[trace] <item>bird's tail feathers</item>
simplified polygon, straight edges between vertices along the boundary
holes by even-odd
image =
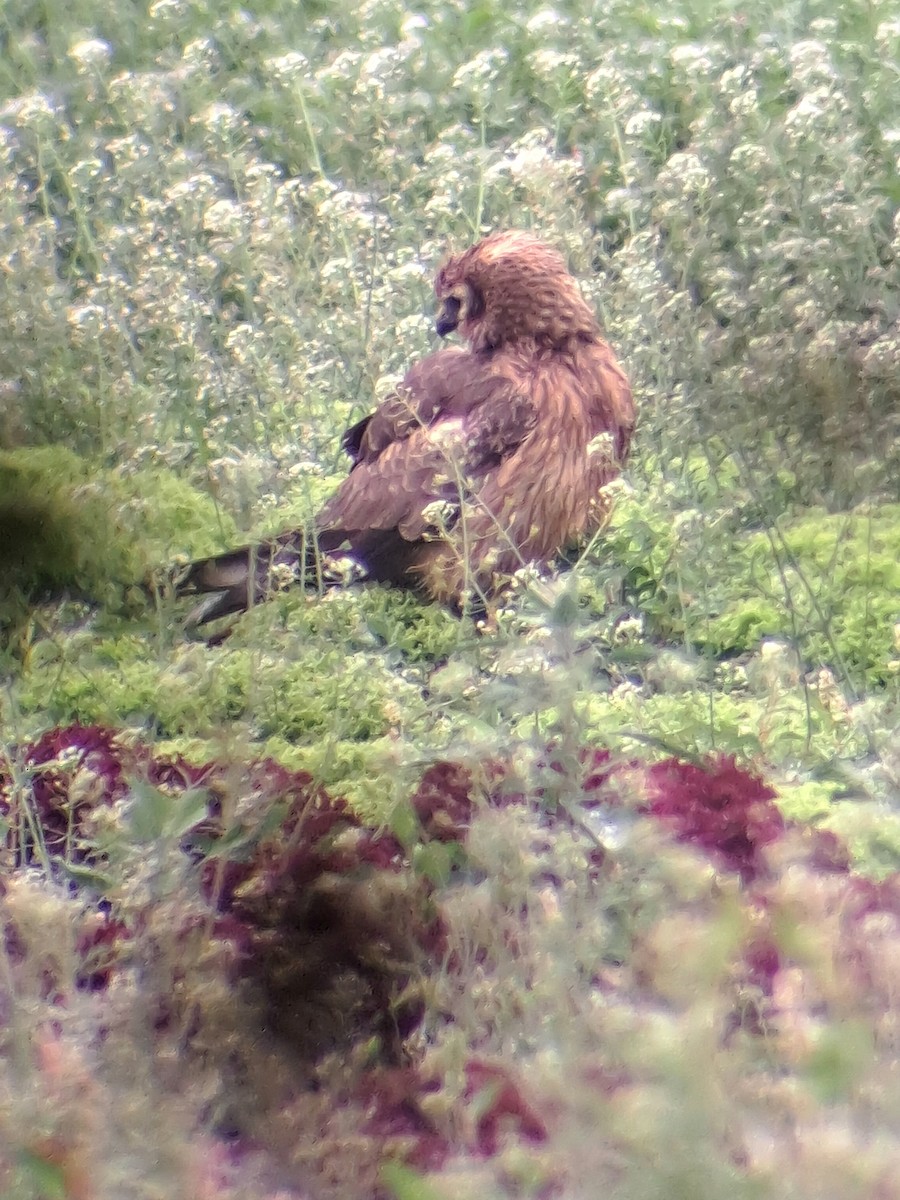
[[[326,552],[311,533],[292,531],[273,539],[192,562],[177,571],[172,581],[176,597],[195,595],[203,596],[185,619],[186,627],[193,628],[231,614],[239,613],[279,592],[298,586],[319,592],[331,587],[347,586],[365,579],[366,571],[349,551],[338,549]]]

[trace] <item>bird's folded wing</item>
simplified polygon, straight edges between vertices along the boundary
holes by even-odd
[[[344,531],[348,536],[362,531],[397,529],[407,541],[422,537],[435,522],[429,506],[442,502],[458,505],[478,479],[512,453],[534,426],[535,416],[531,400],[520,392],[514,379],[483,364],[478,358],[462,351],[441,351],[420,362],[405,378],[397,393],[345,436],[345,445],[356,457],[351,473],[318,515],[317,528],[321,531]]]
[[[430,424],[452,396],[460,391],[460,385],[472,371],[472,354],[459,347],[446,347],[421,360],[409,370],[395,392],[388,396],[377,409],[348,429],[343,436],[341,445],[355,463],[375,458],[391,445],[406,438],[419,426]]]

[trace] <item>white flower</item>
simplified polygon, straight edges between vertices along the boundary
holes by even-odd
[[[360,71],[360,79],[364,81],[380,82],[389,75],[398,62],[398,53],[394,46],[380,48],[368,55],[362,63]]]
[[[444,531],[450,528],[459,514],[459,507],[446,500],[435,500],[426,505],[422,511],[422,516],[428,528],[438,531]]]
[[[431,278],[432,270],[433,269],[415,258],[391,267],[387,275],[391,282],[404,283],[427,281]]]
[[[69,48],[68,55],[75,63],[81,73],[98,70],[109,63],[113,53],[111,45],[104,40],[97,38],[80,41]]]
[[[241,207],[236,201],[222,199],[216,201],[207,207],[203,215],[202,225],[205,231],[215,233],[232,235],[240,231],[243,223],[243,215]]]
[[[203,70],[211,70],[217,67],[219,63],[219,52],[215,41],[210,37],[203,37],[192,40],[185,46],[182,56],[183,62],[194,69]]]
[[[404,40],[414,39],[417,31],[429,28],[430,22],[428,18],[422,13],[414,12],[405,16],[400,27],[401,33]]]
[[[228,104],[220,102],[214,102],[209,105],[199,114],[198,121],[206,126],[226,132],[238,129],[243,122],[243,118],[235,108]]]
[[[641,689],[640,685],[630,680],[626,679],[616,685],[609,694],[614,701],[630,700],[640,695]]]
[[[572,73],[577,66],[577,60],[575,56],[548,49],[541,49],[529,55],[527,61],[537,75],[544,80],[550,79],[561,72]]]
[[[41,92],[32,92],[10,101],[0,111],[0,117],[13,120],[17,125],[38,127],[57,120],[61,113],[60,105],[52,98]]]
[[[875,42],[884,49],[893,49],[896,43],[900,41],[900,19],[894,19],[882,22],[876,27],[875,35]]]
[[[452,80],[453,87],[464,88],[478,91],[491,83],[507,63],[509,55],[505,49],[496,48],[481,51],[473,58],[459,67]]]
[[[348,80],[358,76],[363,55],[358,51],[352,50],[344,50],[337,54],[333,61],[317,73],[317,78],[326,80]]]
[[[568,24],[567,20],[558,12],[551,8],[538,10],[527,22],[526,27],[528,32],[534,35],[556,30]]]
[[[735,147],[731,154],[731,165],[738,172],[748,175],[757,175],[769,167],[769,155],[764,146],[753,143],[742,143]]]
[[[658,179],[660,184],[667,185],[666,189],[669,193],[687,197],[693,196],[698,198],[706,193],[712,184],[709,172],[697,154],[692,152],[679,152],[670,156]]]
[[[149,8],[150,18],[164,20],[168,18],[178,18],[187,14],[188,4],[187,0],[156,0]]]
[[[638,615],[624,618],[615,625],[613,635],[614,642],[618,644],[633,644],[641,642],[644,636],[644,624],[642,615]]]
[[[631,137],[639,137],[649,129],[658,126],[661,119],[659,114],[650,110],[642,110],[629,118],[625,126],[625,135]]]
[[[719,88],[724,95],[731,95],[744,92],[752,86],[750,73],[747,67],[742,64],[723,71],[719,79]]]
[[[612,461],[613,457],[613,440],[612,435],[608,432],[601,432],[591,439],[586,448],[586,452],[589,457],[600,456]]]
[[[274,563],[269,567],[266,580],[268,589],[274,592],[287,590],[302,576],[298,567],[287,563]]]
[[[707,47],[701,43],[684,43],[674,47],[670,52],[669,57],[673,63],[689,72],[706,75],[712,64]]]
[[[831,61],[828,48],[823,42],[813,39],[798,41],[790,48],[790,59],[794,77],[797,81],[805,84],[816,83],[830,83],[837,77]]]
[[[825,113],[829,96],[827,89],[819,88],[803,95],[795,105],[786,115],[784,121],[785,129],[792,132],[799,137],[804,136],[806,132],[811,130],[818,120]]]
[[[96,304],[70,305],[66,312],[67,322],[73,330],[95,336],[99,332],[104,316],[104,311],[102,307]]]

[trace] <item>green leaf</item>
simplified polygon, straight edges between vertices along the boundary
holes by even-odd
[[[172,838],[180,838],[208,815],[208,792],[204,789],[190,789],[178,796],[173,798],[168,817],[165,824],[165,832]]]
[[[381,1182],[387,1187],[394,1200],[444,1200],[442,1194],[437,1191],[420,1175],[404,1164],[394,1161],[383,1163],[380,1172]]]
[[[837,1022],[823,1031],[816,1047],[807,1064],[807,1077],[818,1098],[824,1103],[832,1103],[844,1100],[870,1064],[873,1053],[873,1032],[869,1024],[860,1020]]]
[[[465,851],[459,843],[430,842],[416,847],[412,856],[413,868],[421,875],[437,886],[443,886],[449,881],[453,868],[465,861]]]
[[[148,784],[138,781],[132,784],[133,797],[127,819],[133,837],[140,843],[151,843],[161,838],[165,830],[172,800],[157,789]]]
[[[103,895],[110,891],[113,885],[113,881],[110,876],[92,868],[72,863],[62,862],[61,866],[65,875],[81,888],[89,889]]]
[[[394,806],[388,821],[388,828],[396,836],[403,846],[408,848],[414,846],[419,841],[422,832],[420,823],[411,804],[407,802],[402,802]]]
[[[26,1149],[21,1149],[17,1156],[19,1164],[28,1181],[41,1200],[66,1200],[68,1190],[66,1184],[64,1171],[61,1167],[48,1161],[38,1154]]]
[[[577,623],[579,616],[579,610],[577,598],[573,590],[567,588],[559,596],[554,604],[550,617],[550,624],[557,629],[570,629]]]

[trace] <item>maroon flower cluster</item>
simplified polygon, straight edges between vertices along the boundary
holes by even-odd
[[[739,767],[732,756],[716,756],[700,765],[671,758],[646,767],[636,762],[615,763],[607,749],[583,750],[580,760],[582,802],[585,808],[619,804],[618,794],[609,785],[618,778],[627,778],[644,797],[637,808],[661,820],[680,841],[688,843],[707,854],[718,867],[738,873],[744,882],[751,882],[764,868],[764,848],[783,835],[786,824],[775,803],[775,791],[756,774]],[[426,770],[411,801],[425,838],[443,841],[464,841],[474,810],[472,773],[459,763],[440,762]],[[525,801],[525,796],[511,796],[502,789],[504,774],[501,764],[493,763],[488,774],[487,803],[499,805]],[[567,820],[570,814],[559,806],[545,811],[548,820]],[[555,773],[563,773],[550,748],[545,766]]]
[[[75,864],[95,861],[93,841],[83,835],[86,819],[95,808],[111,805],[127,796],[130,781],[140,777],[155,786],[178,792],[204,783],[211,768],[193,766],[179,756],[156,756],[146,745],[123,740],[120,734],[108,728],[75,724],[50,730],[38,740],[19,749],[14,763],[0,759],[0,814],[11,824],[5,848],[15,866],[27,865],[37,858],[36,835],[42,839],[42,855]],[[81,772],[81,786],[73,786]],[[28,807],[35,825],[25,815]]]
[[[464,1085],[448,1127],[469,1130],[465,1147],[434,1123],[428,1098],[445,1086],[410,1062],[409,1039],[425,1012],[420,982],[432,970],[453,970],[435,888],[411,867],[413,848],[387,831],[364,827],[343,800],[330,797],[308,774],[288,770],[272,760],[194,765],[101,728],[76,725],[51,731],[0,764],[0,815],[6,818],[5,862],[11,871],[40,863],[77,887],[77,866],[105,867],[93,837],[97,809],[127,799],[136,780],[175,798],[192,788],[206,790],[206,816],[183,839],[181,849],[197,866],[198,892],[210,909],[209,936],[230,946],[230,969],[262,1002],[265,1028],[303,1062],[360,1043],[380,1050],[346,1098],[364,1113],[359,1127],[379,1145],[396,1147],[408,1163],[426,1170],[439,1168],[454,1151],[477,1157],[493,1157],[508,1136],[530,1144],[547,1139],[546,1119],[504,1065],[474,1057],[464,1064]],[[835,886],[830,902],[845,932],[847,960],[863,982],[878,987],[877,966],[852,936],[869,917],[884,915],[900,924],[900,882],[874,883],[852,875],[845,846],[832,834],[793,827],[780,816],[773,788],[726,756],[695,764],[671,758],[656,764],[616,763],[606,749],[585,749],[577,763],[573,803],[552,803],[539,791],[532,799],[548,846],[557,822],[578,822],[577,808],[618,807],[630,793],[637,809],[741,881],[753,922],[738,968],[738,986],[751,986],[770,1006],[778,974],[789,961],[776,936],[786,903],[777,891],[779,855],[789,855]],[[424,773],[410,801],[418,831],[411,841],[458,844],[461,862],[476,806],[528,803],[499,759],[472,770],[461,763],[437,762]],[[138,935],[99,901],[78,937],[79,987],[101,993]],[[593,876],[604,851],[586,843],[585,868]],[[555,776],[565,776],[549,749],[545,765]],[[16,930],[2,930],[16,962]]]
[[[703,765],[669,759],[648,767],[645,773],[647,799],[643,809],[670,826],[678,839],[706,852],[718,866],[737,872],[746,883],[765,870],[762,849],[783,835],[785,822],[774,802],[776,793],[757,776],[738,767],[733,757],[720,756]]]

